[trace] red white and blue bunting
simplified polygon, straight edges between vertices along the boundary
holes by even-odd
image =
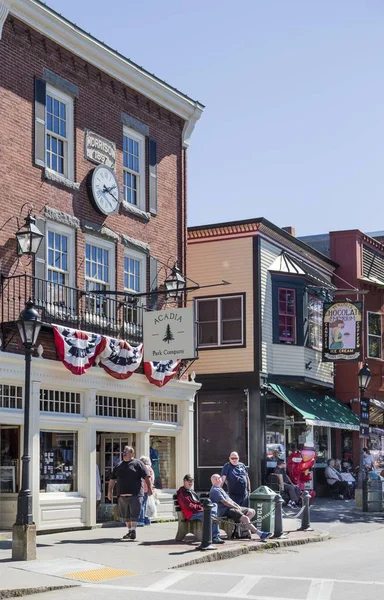
[[[143,358],[143,343],[136,347],[131,346],[127,341],[117,339],[60,326],[53,326],[54,338],[58,356],[66,368],[76,375],[83,375],[95,362],[96,358],[100,356],[99,364],[108,374],[117,379],[122,380],[128,379],[139,367]],[[176,376],[181,360],[155,362],[144,362],[144,373],[149,382],[159,387],[163,387]]]
[[[135,347],[130,346],[128,342],[111,338],[106,338],[106,347],[101,355],[99,364],[108,374],[117,379],[128,379],[140,365],[143,357],[143,346],[141,343],[139,346]]]
[[[169,361],[153,362],[144,362],[144,372],[148,380],[153,384],[159,387],[162,387],[167,384],[170,380],[174,378],[177,373],[178,368],[181,360],[174,361],[170,360]]]
[[[76,375],[83,375],[94,363],[96,358],[104,349],[106,344],[106,340],[103,336],[59,326],[54,326],[54,335],[57,352],[60,359],[66,368]]]

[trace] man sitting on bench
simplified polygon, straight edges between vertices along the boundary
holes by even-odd
[[[274,471],[275,474],[278,475],[279,481],[279,486],[281,491],[286,491],[289,495],[290,499],[287,505],[295,509],[298,506],[301,493],[299,486],[295,485],[289,477],[286,472],[286,464],[284,459],[277,459],[277,465]]]
[[[183,485],[177,492],[177,499],[182,512],[186,520],[193,521],[203,521],[203,507],[196,493],[193,489],[194,478],[189,474],[184,476]],[[222,544],[225,542],[220,538],[219,531],[219,527],[217,521],[217,505],[215,504],[211,511],[212,517],[212,542],[215,544]]]
[[[219,517],[224,516],[231,519],[236,523],[242,523],[243,527],[252,533],[257,533],[262,541],[264,541],[273,535],[272,533],[258,530],[250,521],[255,515],[255,510],[247,507],[241,507],[231,499],[227,493],[222,488],[223,483],[220,475],[215,474],[211,476],[212,486],[210,492],[210,498],[212,502],[216,502],[218,506],[218,513]]]

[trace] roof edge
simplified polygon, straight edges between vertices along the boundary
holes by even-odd
[[[262,224],[266,227],[277,233],[287,240],[294,241],[298,246],[336,268],[340,265],[328,257],[299,239],[298,237],[293,236],[264,217],[257,218],[217,223],[203,225],[188,227],[188,232],[210,229],[234,227],[244,225],[260,225]]]
[[[146,70],[88,33],[39,0],[1,0],[0,7],[0,21],[5,21],[9,13],[50,39],[117,80],[147,97],[187,121],[191,125],[184,128],[183,141],[187,146],[194,126],[205,108],[203,104],[193,99]]]

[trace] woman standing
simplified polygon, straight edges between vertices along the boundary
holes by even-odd
[[[230,453],[229,462],[224,465],[221,472],[222,482],[227,484],[228,494],[233,501],[237,503],[241,507],[249,507],[250,482],[247,468],[243,463],[239,462],[239,457],[238,453],[234,451]]]
[[[147,484],[145,480],[143,480],[144,493],[142,505],[139,520],[137,526],[141,527],[145,525],[150,525],[151,523],[150,519],[146,515],[146,509],[148,497],[148,488]],[[154,486],[154,481],[155,479],[153,470],[151,465],[151,461],[149,457],[144,456],[140,457],[140,462],[143,462],[148,472],[152,487]]]

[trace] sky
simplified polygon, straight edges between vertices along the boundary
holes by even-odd
[[[279,226],[294,226],[298,236],[343,229],[384,230],[384,67],[384,0],[225,0],[108,0],[48,0],[47,4],[75,23],[146,69],[206,106],[193,134],[188,152],[188,222],[189,226],[263,216]]]

